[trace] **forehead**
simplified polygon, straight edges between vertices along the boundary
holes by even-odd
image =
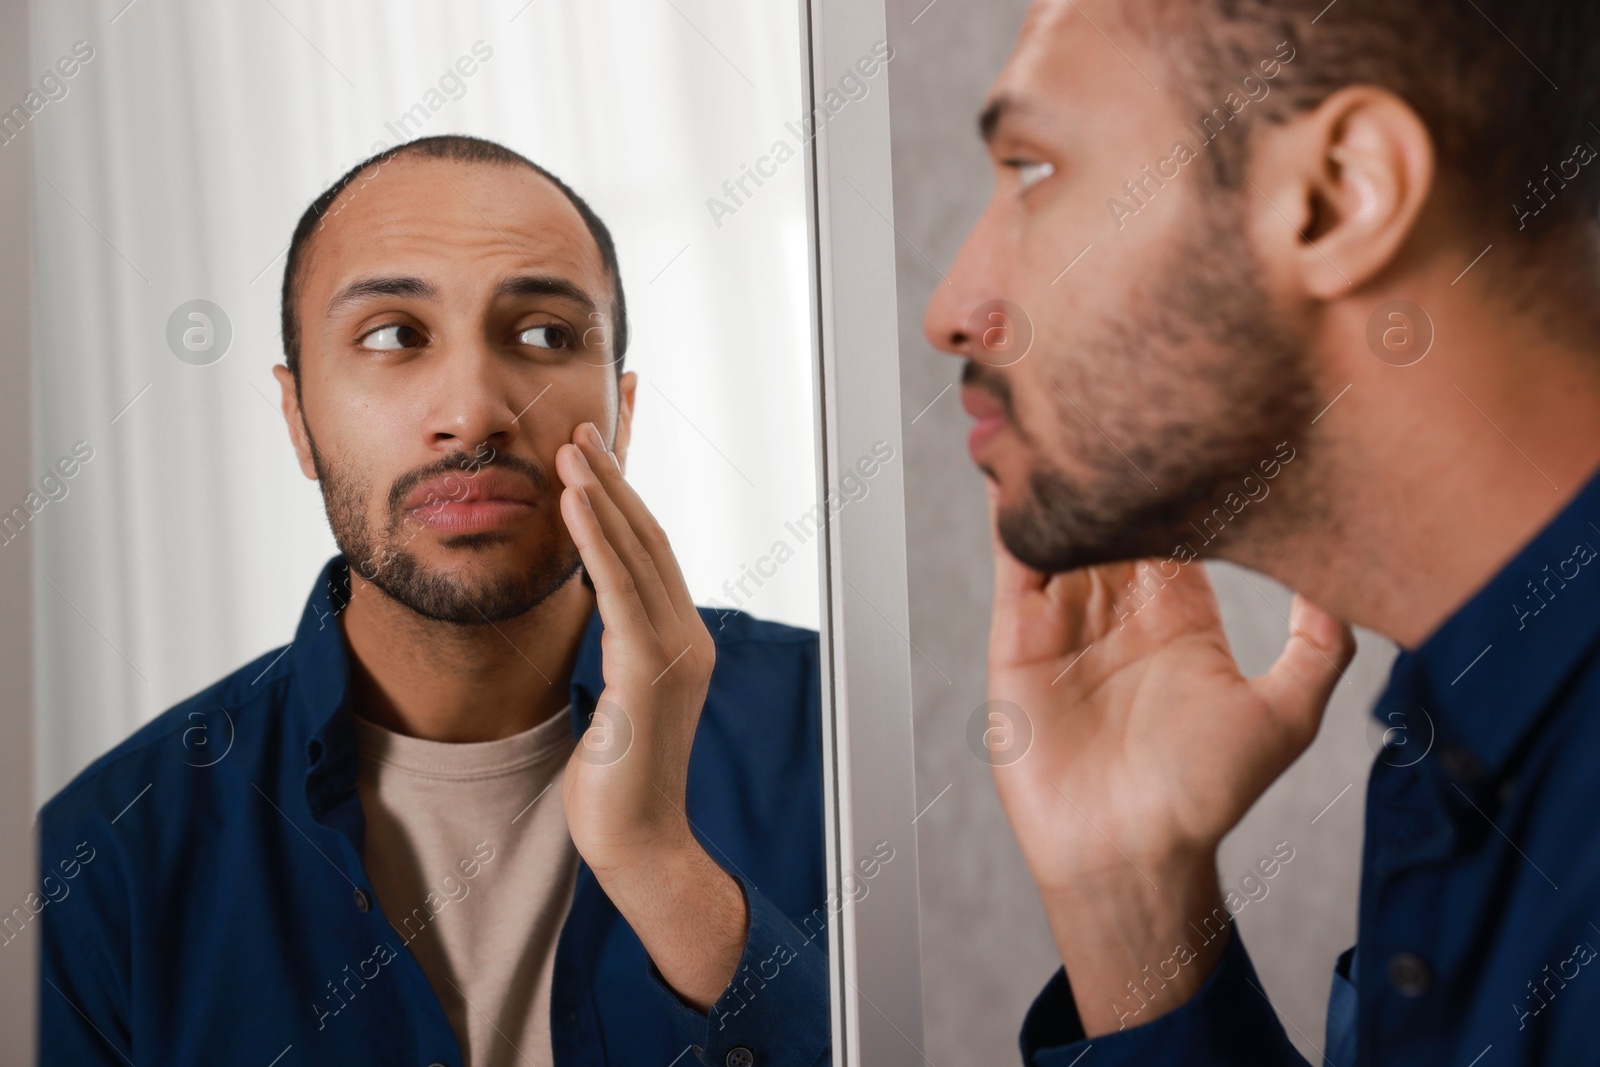
[[[429,281],[447,293],[458,286],[491,286],[510,273],[545,273],[568,278],[602,302],[609,290],[598,247],[578,211],[553,183],[528,167],[403,155],[357,177],[335,200],[309,242],[303,292],[327,294],[351,280],[377,272],[411,274]]]
[[[1035,0],[1028,10],[1015,47],[989,92],[989,104],[1004,101],[1005,122],[1025,123],[1030,126],[1053,125],[1070,113],[1074,125],[1101,125],[1123,121],[1132,113],[1159,108],[1166,102],[1160,87],[1172,76],[1150,44],[1150,31],[1137,27],[1134,20],[1153,21],[1158,17],[1160,4],[1138,0]]]

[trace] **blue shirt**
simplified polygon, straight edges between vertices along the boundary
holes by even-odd
[[[1374,713],[1387,732],[1368,784],[1357,950],[1346,951],[1336,965],[1323,1054],[1330,1067],[1442,1064],[1466,1067],[1600,1062],[1600,712],[1600,482],[1598,477],[1415,652],[1400,654]],[[1080,1067],[1128,1064],[1252,1065],[1304,1064],[1266,998],[1236,929],[1213,972],[1191,1001],[1149,1023],[1085,1041],[1065,976],[1058,970],[1030,1010],[1020,1036],[1024,1062],[1038,1067],[1067,1067],[1093,1045]]]
[[[461,1067],[462,1055],[439,1000],[400,932],[383,915],[362,864],[364,819],[358,795],[347,647],[336,615],[348,600],[348,570],[336,556],[319,577],[293,641],[162,714],[91,765],[42,809],[39,819],[41,893],[29,900],[41,935],[40,1062],[55,1065],[401,1065]],[[818,649],[816,633],[702,608],[717,656],[689,765],[686,813],[706,851],[739,882],[749,906],[748,936],[735,978],[707,1015],[690,1010],[661,980],[636,936],[583,864],[555,956],[550,1013],[555,1064],[671,1064],[694,1045],[706,1064],[813,1065],[829,1061],[830,1029],[825,925],[834,913],[825,892]],[[571,685],[573,731],[582,735],[601,689],[601,621],[596,611],[586,626]]]

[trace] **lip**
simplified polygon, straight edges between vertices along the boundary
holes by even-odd
[[[979,456],[980,450],[992,438],[1007,427],[1008,423],[1002,408],[991,394],[971,386],[964,386],[961,391],[961,403],[964,411],[976,421],[969,432],[968,443],[969,452],[975,463],[981,463]]]
[[[420,483],[407,497],[403,506],[422,524],[450,533],[467,533],[480,532],[520,520],[533,512],[538,506],[537,493],[528,479],[490,468],[477,473],[453,472]]]

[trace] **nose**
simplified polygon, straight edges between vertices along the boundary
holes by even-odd
[[[481,340],[451,344],[436,362],[435,372],[423,383],[428,392],[424,431],[429,447],[440,452],[458,451],[476,453],[488,449],[505,452],[520,435],[521,417],[536,396],[517,396],[515,377],[500,370],[493,350]]]
[[[993,258],[988,211],[969,233],[941,284],[936,287],[926,307],[923,323],[924,336],[932,347],[955,356],[973,358],[981,357],[982,327],[974,327],[974,316],[980,308],[1000,298],[1001,280]]]

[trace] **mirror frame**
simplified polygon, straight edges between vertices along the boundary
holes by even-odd
[[[924,1062],[907,567],[888,78],[832,113],[821,109],[829,88],[887,35],[884,0],[802,0],[803,41],[807,43],[802,99],[809,115],[828,114],[810,145],[807,190],[815,331],[818,499],[847,498],[840,481],[855,462],[886,442],[895,456],[873,478],[871,496],[833,514],[822,549],[820,617],[829,898],[829,951],[834,1067]],[[874,863],[881,841],[893,848],[889,862]]]
[[[6,680],[4,707],[5,742],[0,749],[0,909],[6,916],[38,888],[33,765],[35,693],[33,675],[33,637],[34,538],[28,538],[0,553],[0,602],[9,612],[9,625],[0,644],[0,677]],[[0,361],[8,378],[0,394],[0,482],[6,502],[23,500],[33,479],[33,315],[35,246],[33,224],[34,157],[31,138],[23,136],[0,152],[0,246],[9,253],[0,259],[0,321],[6,325],[0,340]],[[0,952],[0,1034],[5,1034],[5,1055],[31,1065],[35,1060],[38,937],[16,952]],[[20,100],[34,66],[30,57],[29,4],[0,2],[0,72],[0,99]]]
[[[873,505],[842,510],[827,523],[819,581],[826,834],[830,920],[827,924],[834,1065],[921,1062],[923,1039],[906,553],[887,71],[883,83],[830,118],[809,145],[806,175],[819,501],[838,491],[848,463],[886,441],[896,457],[874,478]],[[33,157],[27,144],[0,161],[0,231],[10,248],[28,250],[1,265],[0,320],[7,322],[3,359],[24,388],[0,390],[5,484],[23,485],[30,475],[33,252],[32,227]],[[8,745],[0,746],[0,853],[27,861],[3,865],[0,886],[8,900],[26,892],[36,873],[32,787],[32,625],[0,644],[0,661],[13,685]],[[887,35],[883,0],[800,0],[803,105],[814,115],[827,86]],[[36,956],[28,953],[0,956],[0,1031],[13,1035],[13,1053],[32,1063],[36,1021]],[[28,71],[28,4],[0,5],[0,48],[7,70]],[[0,559],[0,583],[6,602],[31,621],[32,554],[24,548]],[[872,878],[868,893],[854,900],[846,879],[879,840],[895,850]]]

